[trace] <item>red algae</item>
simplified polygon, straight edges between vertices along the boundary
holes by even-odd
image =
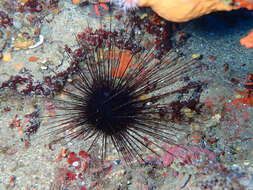
[[[241,98],[238,98],[231,101],[231,104],[245,104],[247,106],[253,106],[253,74],[249,74],[247,80],[244,84],[244,85],[246,89],[247,90],[242,91],[238,90],[235,90],[235,92],[244,97]]]
[[[242,91],[236,90],[234,91],[243,96],[243,98],[239,98],[231,101],[231,104],[245,104],[247,106],[253,106],[253,92],[252,92],[249,90]]]
[[[5,28],[8,26],[12,26],[13,25],[12,20],[8,15],[6,12],[2,11],[0,11],[0,26],[4,27]]]

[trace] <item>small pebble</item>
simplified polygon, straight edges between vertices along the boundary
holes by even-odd
[[[215,114],[213,117],[213,119],[217,122],[219,122],[221,118],[221,115],[219,114]]]
[[[68,78],[67,81],[71,83],[73,81],[72,78]]]
[[[79,166],[79,162],[76,161],[72,163],[72,166],[76,167]]]
[[[194,59],[200,59],[201,57],[201,55],[199,54],[193,54],[191,57]]]
[[[39,67],[43,70],[47,70],[48,68],[48,67],[43,65],[44,66]]]

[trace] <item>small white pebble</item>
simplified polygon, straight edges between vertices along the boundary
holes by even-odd
[[[75,167],[79,166],[79,162],[77,161],[76,161],[72,163],[72,166]]]
[[[149,106],[153,103],[150,102],[147,102],[146,105]]]
[[[219,114],[215,114],[213,117],[213,119],[217,122],[219,122],[221,118],[221,115]]]
[[[43,70],[47,70],[49,68],[46,66],[41,66],[40,68]]]
[[[82,180],[81,185],[85,186],[87,184],[85,183],[87,182],[83,181]]]
[[[131,183],[131,181],[127,181],[127,185],[130,185]]]
[[[44,64],[48,61],[47,58],[43,58],[41,61],[42,64]]]

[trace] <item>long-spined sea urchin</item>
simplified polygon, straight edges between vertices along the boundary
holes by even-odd
[[[77,74],[67,88],[63,89],[64,99],[55,99],[56,109],[57,113],[54,115],[53,124],[49,129],[51,134],[63,134],[59,139],[69,139],[70,141],[76,138],[80,138],[84,141],[90,143],[88,150],[89,152],[98,141],[101,145],[101,158],[105,160],[108,149],[108,145],[112,145],[123,158],[128,163],[134,160],[144,160],[141,152],[144,148],[156,154],[155,147],[162,149],[161,143],[177,144],[176,139],[179,132],[186,132],[186,130],[178,127],[174,122],[175,111],[179,112],[182,107],[187,105],[187,101],[175,108],[175,102],[170,101],[178,94],[183,95],[191,89],[197,89],[203,84],[199,82],[189,82],[189,78],[199,69],[199,63],[194,60],[185,61],[179,56],[175,52],[171,51],[159,60],[156,55],[156,47],[150,43],[146,43],[136,38],[133,30],[129,32],[121,31],[116,32],[111,30],[101,29],[93,31],[88,27],[84,33],[77,35],[77,40],[80,46],[74,53],[67,46],[66,49],[71,59],[72,65],[79,65]]]

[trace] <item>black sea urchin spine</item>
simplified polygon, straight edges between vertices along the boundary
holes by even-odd
[[[52,134],[63,134],[60,139],[69,138],[70,141],[76,138],[79,138],[90,143],[88,150],[89,152],[97,142],[101,143],[100,151],[102,159],[105,159],[108,151],[108,145],[112,145],[127,163],[136,160],[143,160],[142,152],[144,147],[157,155],[155,148],[152,148],[144,142],[147,137],[153,146],[161,149],[161,143],[177,144],[176,140],[177,134],[181,131],[186,132],[186,130],[177,127],[170,117],[174,111],[171,107],[171,99],[177,94],[184,93],[190,89],[198,88],[201,84],[197,83],[188,84],[184,79],[196,71],[199,64],[195,60],[185,61],[179,58],[175,52],[170,52],[161,59],[156,59],[155,48],[146,49],[138,47],[129,51],[129,40],[126,33],[123,41],[118,32],[113,32],[102,29],[92,31],[88,29],[85,34],[81,34],[77,37],[80,48],[73,53],[69,52],[73,62],[79,62],[85,65],[80,67],[78,73],[69,87],[63,90],[64,99],[55,99],[57,114],[54,115],[53,125],[50,128]]]

